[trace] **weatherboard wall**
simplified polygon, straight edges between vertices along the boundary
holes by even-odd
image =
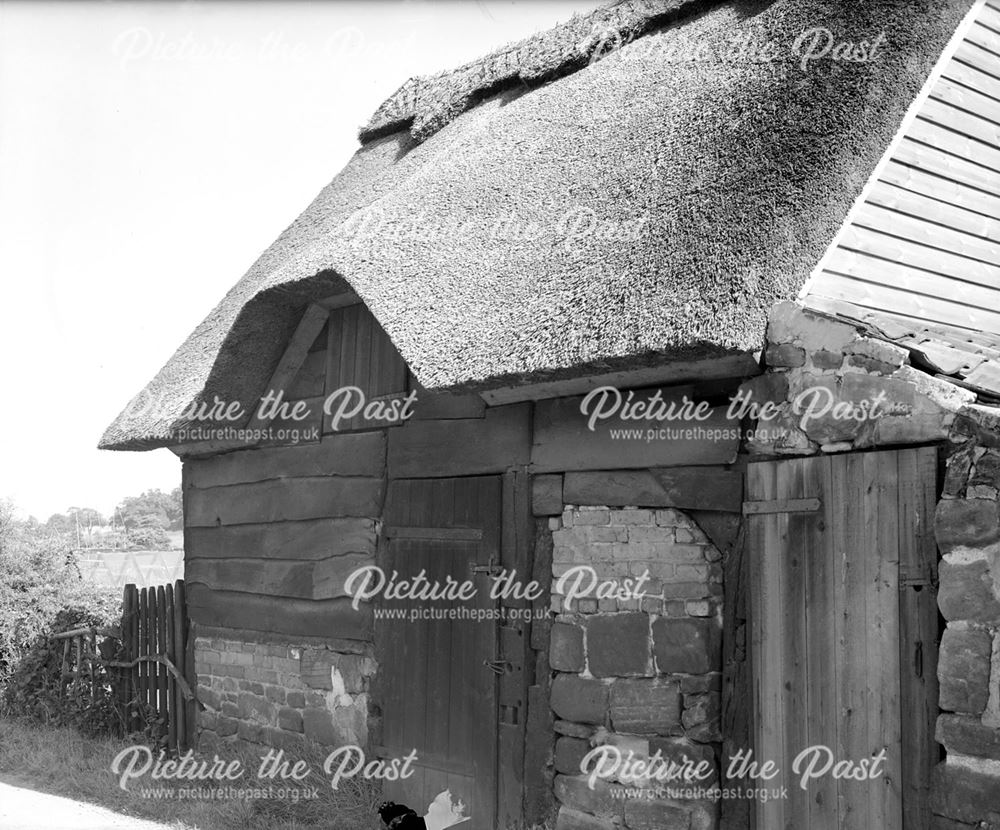
[[[986,2],[957,43],[915,114],[878,168],[860,202],[807,285],[802,299],[823,310],[832,300],[891,314],[913,323],[955,326],[979,333],[1000,334],[1000,3]]]
[[[349,382],[384,397],[417,391],[412,415],[404,424],[368,423],[358,417],[299,445],[272,444],[242,449],[196,445],[184,450],[185,548],[190,614],[197,631],[196,658],[200,694],[207,707],[200,720],[203,747],[235,739],[289,748],[305,738],[329,745],[357,742],[373,748],[382,745],[384,695],[414,671],[387,666],[371,602],[352,608],[343,583],[355,568],[383,561],[389,519],[386,504],[394,483],[496,476],[502,480],[503,521],[500,563],[546,586],[568,563],[551,561],[553,522],[578,510],[594,516],[648,517],[647,526],[631,528],[638,542],[614,564],[578,542],[576,556],[593,561],[606,576],[656,547],[654,537],[673,547],[676,534],[701,532],[661,524],[675,507],[738,517],[742,495],[742,473],[737,459],[738,431],[670,441],[612,435],[614,425],[643,431],[661,425],[653,422],[601,422],[591,431],[580,409],[581,397],[487,406],[478,395],[425,394],[408,376],[406,388],[370,385],[358,361],[363,339],[351,334],[352,359],[329,323],[316,317],[308,321],[315,343],[299,352],[300,368],[287,377],[288,399],[314,403]],[[569,790],[569,777],[555,787],[552,754],[560,737],[559,776],[568,774],[566,749],[580,745],[554,728],[551,692],[549,622],[498,627],[499,652],[479,658],[498,657],[512,668],[498,682],[499,783],[501,816],[547,818],[563,803],[565,819],[584,805]],[[588,660],[614,660],[616,626],[666,616],[720,629],[721,564],[703,559],[658,570],[661,583],[681,582],[661,589],[659,607],[593,606],[579,624],[612,632],[603,645],[592,639]],[[633,694],[636,706],[654,707],[663,692],[677,701],[677,730],[689,729],[709,746],[719,733],[717,640],[704,642],[705,678],[694,684],[622,675],[619,694]],[[713,431],[724,426],[721,388],[736,387],[733,383],[663,388],[667,402],[716,395],[705,423]],[[354,330],[368,331],[367,366],[395,364],[386,357],[371,360],[380,329],[358,323],[367,312],[352,312]]]

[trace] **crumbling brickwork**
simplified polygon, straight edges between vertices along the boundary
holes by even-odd
[[[375,660],[367,653],[339,653],[323,647],[248,642],[232,639],[197,637],[195,644],[198,698],[206,707],[199,714],[199,748],[213,750],[221,741],[238,740],[281,748],[295,748],[304,738],[326,746],[367,745],[369,738],[369,686],[376,669]]]
[[[716,826],[718,805],[712,799],[667,799],[666,787],[675,786],[655,780],[630,782],[617,773],[590,785],[580,763],[593,748],[613,744],[626,758],[647,759],[656,755],[676,761],[706,762],[711,771],[704,790],[717,781],[721,670],[721,555],[692,520],[679,510],[567,506],[561,517],[553,518],[553,611],[557,612],[550,634],[549,663],[555,673],[550,702],[555,716],[554,789],[559,805],[558,830],[630,828],[707,828]],[[599,581],[621,580],[648,575],[641,598],[576,598],[566,608],[565,595],[559,593],[559,578],[576,565],[590,565]],[[626,786],[648,790],[642,798],[621,797]]]

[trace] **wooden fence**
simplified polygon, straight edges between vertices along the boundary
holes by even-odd
[[[100,685],[111,683],[127,730],[134,731],[151,721],[156,723],[168,749],[182,751],[192,746],[197,701],[187,679],[193,675],[193,644],[190,640],[183,579],[171,584],[139,589],[133,584],[125,585],[120,629],[81,628],[55,635],[53,639],[64,640],[61,680],[63,687],[77,690],[80,684],[87,684],[95,697]],[[105,643],[109,640],[119,641],[109,649]]]

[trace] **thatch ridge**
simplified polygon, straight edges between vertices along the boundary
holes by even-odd
[[[719,4],[720,0],[623,0],[585,14],[577,14],[564,23],[505,46],[459,67],[433,75],[411,77],[379,107],[359,133],[362,143],[402,129],[409,129],[416,140],[424,140],[484,98],[513,86],[523,85],[527,90],[571,73],[634,40],[657,26],[668,25],[693,13]]]

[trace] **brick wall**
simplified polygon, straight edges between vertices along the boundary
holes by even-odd
[[[195,657],[199,699],[207,706],[199,715],[199,749],[212,751],[220,742],[239,740],[282,748],[293,748],[305,738],[327,746],[350,744],[367,746],[371,719],[369,715],[369,686],[377,666],[367,649],[359,644],[357,653],[341,653],[322,647],[249,642],[240,639],[196,637]]]
[[[717,779],[721,670],[721,555],[692,520],[680,511],[567,506],[561,517],[551,518],[554,621],[550,632],[549,663],[554,673],[550,704],[555,715],[554,790],[559,806],[557,830],[610,830],[624,826],[633,830],[682,828],[696,830],[717,826],[717,804],[710,800],[682,800],[660,797],[633,799],[616,798],[613,790],[623,788],[617,775],[590,788],[579,762],[592,747],[611,744],[639,759],[660,755],[676,761],[707,761],[713,771],[709,786]],[[641,599],[581,599],[564,608],[564,597],[556,592],[558,578],[575,565],[591,565],[600,581],[650,575]],[[652,781],[637,785],[653,790],[662,784]]]

